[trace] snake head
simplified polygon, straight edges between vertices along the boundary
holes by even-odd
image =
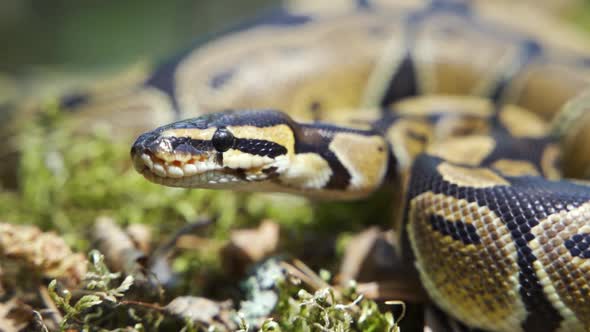
[[[364,197],[380,186],[389,167],[389,150],[382,136],[370,130],[366,131],[340,127],[318,123],[309,124],[297,123],[285,114],[275,111],[226,111],[177,122],[156,129],[140,136],[131,149],[131,154],[136,170],[150,181],[167,186],[197,188],[229,189],[247,191],[267,191],[293,193],[312,197],[352,199]]]
[[[137,138],[131,150],[131,155],[135,169],[149,180],[163,185],[179,187],[228,188],[240,189],[241,185],[248,184],[247,190],[264,190],[251,187],[255,183],[268,185],[284,171],[288,164],[289,157],[292,153],[295,140],[290,118],[282,113],[273,111],[228,111],[220,113],[206,115],[173,123],[143,134]]]

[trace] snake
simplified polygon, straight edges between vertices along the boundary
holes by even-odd
[[[393,226],[401,231],[402,255],[415,267],[422,284],[434,304],[466,326],[489,331],[590,331],[590,183],[590,129],[590,43],[587,38],[533,7],[519,3],[499,4],[494,1],[423,0],[318,2],[298,0],[206,40],[181,55],[150,70],[136,67],[105,84],[60,98],[61,107],[72,111],[73,120],[83,129],[104,121],[111,125],[115,136],[122,133],[139,135],[131,147],[132,166],[148,180],[164,186],[289,193],[324,200],[354,200],[367,198],[383,188],[396,188],[393,206],[399,207]]]

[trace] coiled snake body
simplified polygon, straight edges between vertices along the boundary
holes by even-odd
[[[118,126],[143,124],[138,129],[180,117],[232,109],[172,123],[141,135],[131,149],[135,168],[152,182],[173,186],[287,192],[326,199],[354,199],[367,196],[381,186],[398,185],[403,192],[403,225],[405,240],[425,288],[438,306],[470,327],[501,331],[590,331],[590,187],[585,182],[561,180],[563,170],[570,177],[589,176],[588,135],[583,125],[590,122],[584,108],[590,98],[581,93],[590,79],[590,43],[542,20],[535,20],[534,9],[499,11],[491,2],[434,1],[426,3],[407,1],[386,5],[358,1],[357,8],[337,15],[329,11],[312,16],[302,14],[296,6],[205,44],[190,53],[159,68],[130,93],[112,98],[106,105],[117,110]],[[84,103],[86,114],[104,114],[105,102]],[[81,100],[69,99],[70,106]]]

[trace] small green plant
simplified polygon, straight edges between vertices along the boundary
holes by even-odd
[[[90,260],[89,269],[85,276],[86,287],[84,288],[90,293],[84,295],[72,304],[72,293],[68,290],[57,291],[57,280],[52,280],[48,287],[48,291],[51,298],[59,309],[65,313],[60,323],[60,328],[65,329],[70,326],[87,326],[91,324],[92,320],[99,318],[103,310],[97,307],[106,303],[112,306],[116,305],[118,301],[133,284],[133,276],[128,276],[119,284],[115,286],[115,281],[120,278],[120,273],[111,273],[104,263],[104,256],[97,251],[93,250],[89,255]]]
[[[352,282],[343,289],[327,286],[310,293],[301,280],[288,273],[283,267],[285,263],[272,259],[257,267],[252,275],[245,281],[243,288],[246,293],[247,301],[242,302],[238,314],[241,331],[248,331],[249,326],[256,325],[260,326],[259,332],[274,332],[278,331],[309,332],[380,331],[399,332],[399,327],[391,312],[381,312],[376,302],[366,299],[356,291],[356,284]],[[324,271],[322,277],[315,275],[310,278],[329,279],[328,273]],[[262,320],[261,324],[255,323]]]

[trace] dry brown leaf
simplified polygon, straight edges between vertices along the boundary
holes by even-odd
[[[37,271],[43,275],[50,278],[57,278],[61,281],[69,286],[74,286],[78,284],[85,274],[87,269],[87,261],[84,255],[78,253],[74,253],[61,237],[53,232],[43,232],[38,228],[34,226],[20,225],[15,225],[7,223],[0,223],[0,259],[9,259],[18,261]]]

